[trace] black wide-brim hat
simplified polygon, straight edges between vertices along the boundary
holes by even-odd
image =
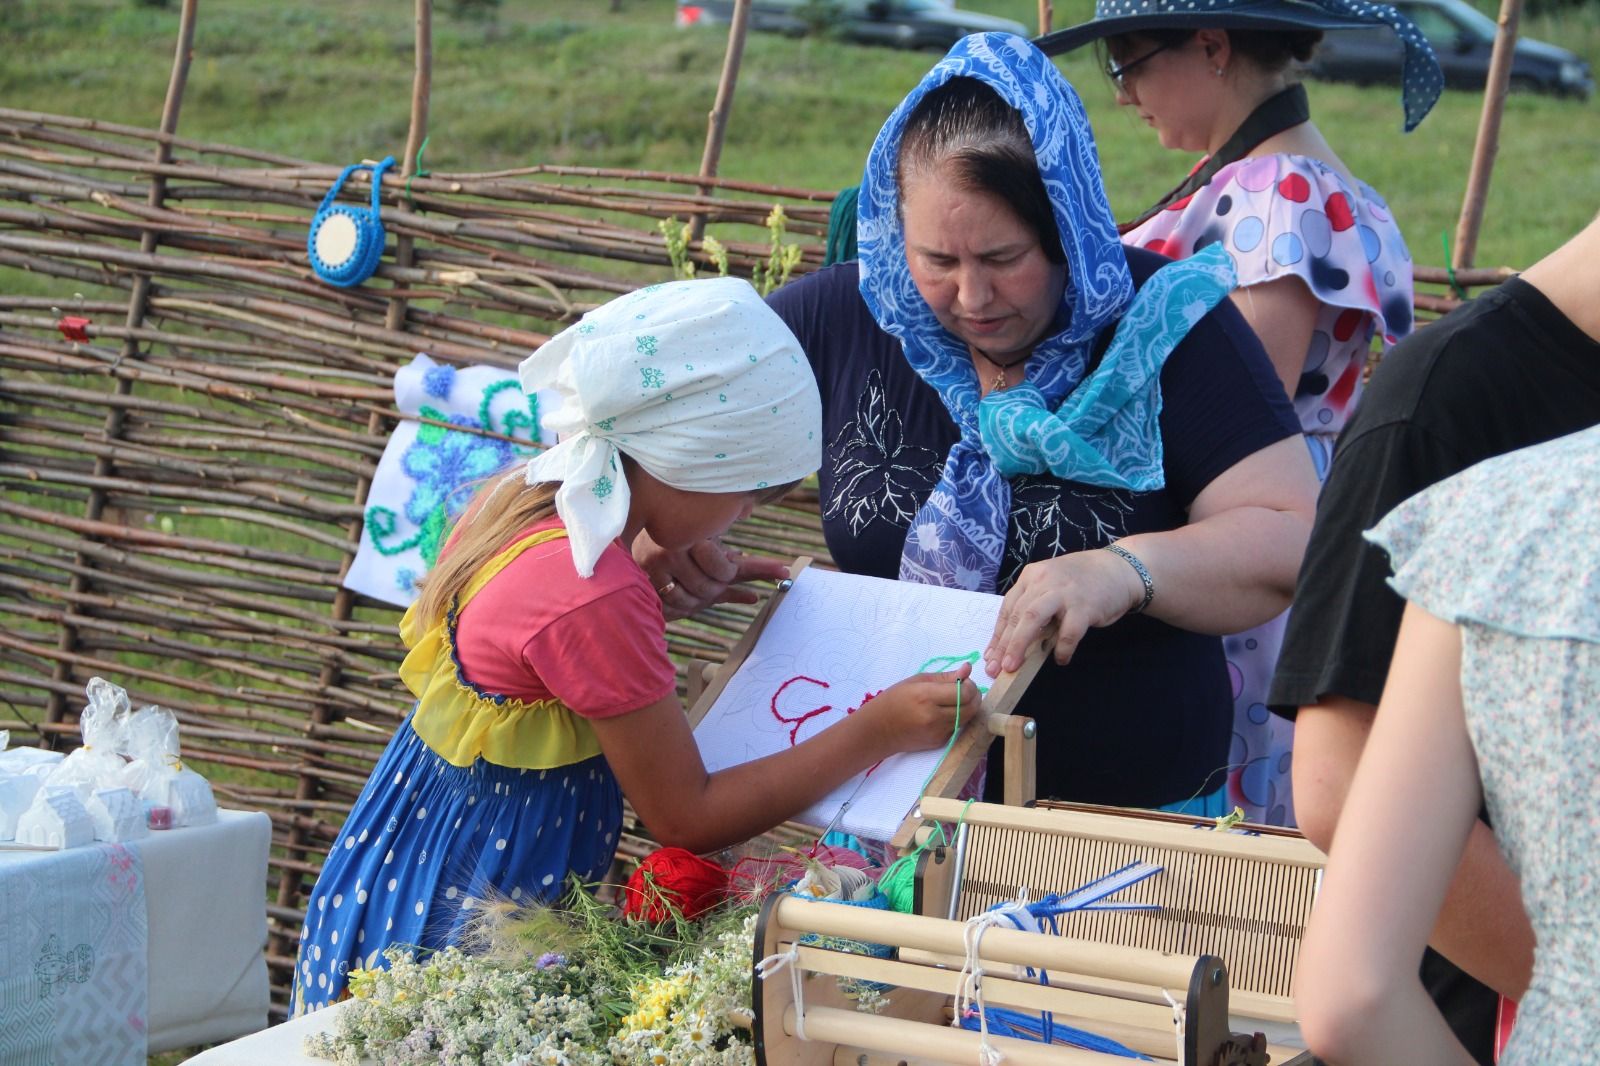
[[[1182,29],[1329,30],[1373,26],[1373,19],[1336,12],[1302,0],[1097,0],[1094,17],[1089,21],[1040,36],[1033,43],[1048,55],[1065,54],[1097,39],[1154,29]]]
[[[1087,22],[1038,37],[1033,43],[1047,55],[1061,55],[1092,41],[1120,34],[1162,29],[1334,30],[1382,25],[1396,33],[1403,47],[1402,94],[1406,132],[1412,130],[1429,111],[1443,89],[1443,76],[1432,47],[1413,21],[1390,5],[1369,0],[1096,0],[1095,17]]]

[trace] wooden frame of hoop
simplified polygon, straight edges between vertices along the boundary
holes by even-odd
[[[1011,713],[1053,647],[1055,632],[1053,627],[1033,643],[1021,667],[996,679],[983,700],[983,713],[967,722],[925,790],[927,796],[953,798],[970,778],[995,737],[1003,738],[1007,750],[1003,795],[1006,805],[1022,806],[1036,799],[1036,749],[1032,719]],[[784,583],[768,598],[722,664],[690,659],[687,684],[688,718],[691,730],[699,725],[738,668],[743,664],[790,585]],[[890,845],[901,853],[914,847],[916,832],[922,821],[919,802],[903,820]],[[814,560],[809,556],[797,557],[789,568],[791,581]]]

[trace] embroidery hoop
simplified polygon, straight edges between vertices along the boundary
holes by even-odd
[[[319,278],[336,287],[347,288],[359,285],[373,274],[384,250],[385,234],[379,211],[382,174],[396,164],[391,155],[376,164],[364,163],[346,167],[323,199],[309,226],[307,248],[310,264]],[[334,203],[349,176],[358,169],[373,170],[370,208]]]

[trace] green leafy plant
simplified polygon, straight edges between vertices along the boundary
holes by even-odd
[[[688,248],[691,232],[691,223],[680,223],[675,215],[659,221],[657,227],[663,238],[667,254],[673,270],[674,277],[681,280],[690,280],[696,276],[696,264],[690,256]]]
[[[707,235],[702,242],[702,247],[704,251],[718,269],[719,276],[729,276],[729,257],[727,248],[714,237]]]
[[[447,9],[452,16],[466,20],[489,21],[496,18],[501,6],[502,0],[448,0]]]
[[[753,284],[763,296],[787,282],[801,259],[802,251],[797,243],[785,241],[787,219],[781,204],[775,204],[765,221],[770,237],[770,250],[766,261],[757,263],[752,278]]]
[[[837,0],[804,0],[793,8],[792,15],[805,25],[807,33],[820,36],[833,34],[837,31],[838,23],[843,12],[843,5]]]
[[[690,280],[697,276],[698,265],[691,256],[689,247],[692,233],[692,223],[680,223],[674,215],[658,222],[658,230],[662,235],[675,278],[682,280]],[[701,240],[701,250],[716,268],[719,276],[730,276],[730,262],[728,248],[716,238],[708,235]]]

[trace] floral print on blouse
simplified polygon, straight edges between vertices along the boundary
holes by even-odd
[[[1537,944],[1532,980],[1519,1004],[1515,1028],[1499,1062],[1506,1066],[1582,1061],[1600,1042],[1600,1016],[1594,1008],[1593,968],[1600,951],[1600,502],[1600,427],[1484,461],[1400,504],[1367,537],[1388,551],[1394,572],[1390,584],[1411,603],[1462,628],[1462,704],[1497,841],[1518,881]]]

